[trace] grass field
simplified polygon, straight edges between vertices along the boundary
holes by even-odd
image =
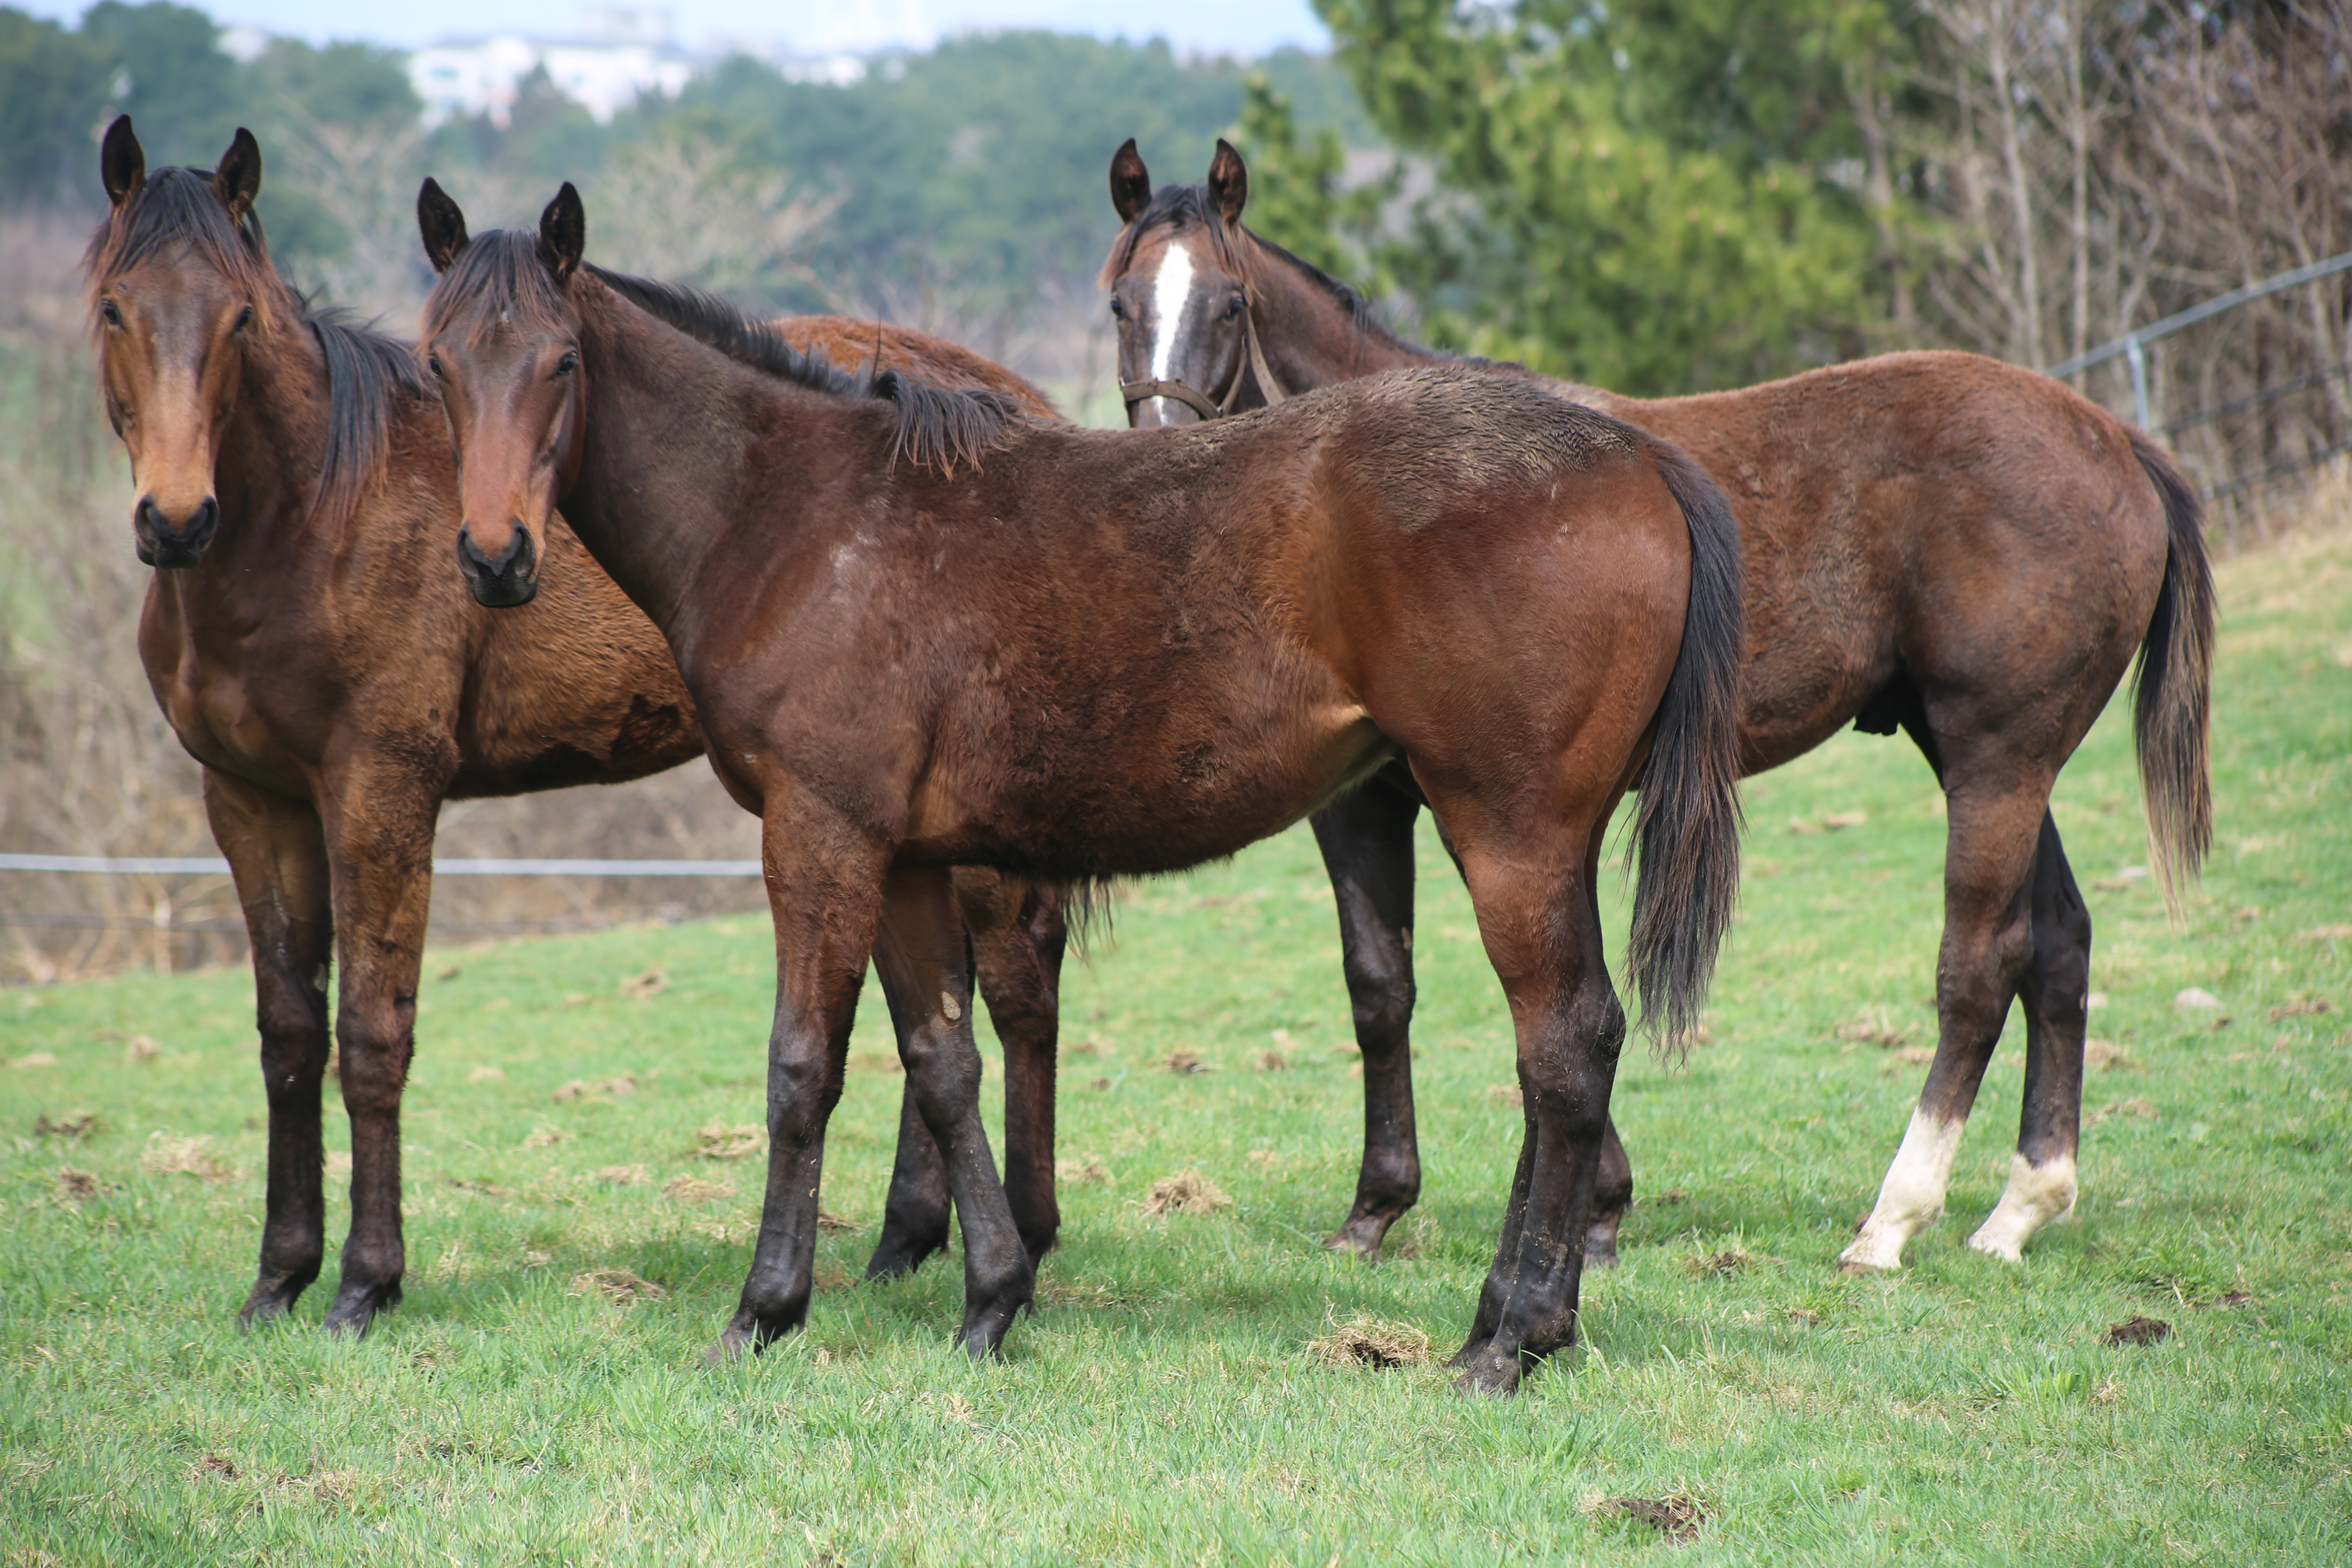
[[[2058,815],[2097,921],[2092,1033],[2116,1048],[2089,1078],[2081,1206],[2010,1268],[1964,1247],[2005,1178],[2021,1080],[2016,1026],[1988,1079],[1943,1224],[1916,1241],[1902,1276],[1848,1279],[1832,1268],[1901,1132],[1931,1038],[1942,822],[1928,774],[1906,744],[1851,735],[1751,787],[1745,912],[1717,980],[1709,1043],[1677,1068],[1629,1052],[1614,1104],[1641,1183],[1621,1268],[1586,1279],[1584,1339],[1508,1403],[1461,1398],[1410,1352],[1412,1330],[1451,1352],[1489,1258],[1518,1134],[1507,1023],[1461,889],[1425,840],[1418,1030],[1426,1196],[1371,1269],[1319,1250],[1351,1194],[1360,1116],[1328,895],[1303,831],[1127,900],[1111,947],[1072,971],[1066,998],[1064,1243],[1000,1363],[972,1368],[948,1352],[961,1291],[952,1264],[887,1288],[854,1285],[880,1213],[899,1086],[877,1005],[862,1023],[831,1145],[824,1206],[863,1227],[824,1238],[809,1331],[743,1366],[699,1365],[741,1282],[760,1166],[728,1132],[757,1119],[772,978],[763,916],[432,953],[407,1125],[408,1300],[360,1344],[319,1335],[333,1268],[291,1325],[247,1337],[233,1327],[257,1247],[264,1126],[243,971],[0,993],[0,1563],[2323,1563],[2352,1560],[2352,542],[2340,535],[2228,565],[2216,725],[2220,841],[2184,926],[2169,926],[2148,879],[2120,702],[2063,779]],[[1361,1315],[1400,1337],[1402,1367],[1329,1365],[1308,1343]],[[1231,1197],[1213,1213],[1150,1215],[1152,1184],[1191,1170]],[[2138,1314],[2170,1323],[2160,1343],[2111,1347],[2106,1329]],[[1696,1528],[1680,1540],[1616,1505],[1664,1500]],[[2176,1008],[2193,985],[2221,1007]]]

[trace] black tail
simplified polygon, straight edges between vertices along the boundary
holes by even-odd
[[[1641,776],[1635,833],[1639,859],[1628,960],[1642,1005],[1642,1027],[1654,1040],[1680,1041],[1696,1026],[1717,952],[1736,904],[1739,880],[1738,680],[1745,645],[1740,539],[1729,503],[1704,470],[1676,448],[1654,439],[1652,458],[1685,516],[1692,549],[1687,609],[1679,654],[1653,726],[1651,751]]]
[[[2168,907],[2177,912],[2185,884],[2197,877],[2211,841],[2212,808],[2209,758],[2210,700],[2216,595],[2203,540],[2201,502],[2161,448],[2136,428],[2129,433],[2135,454],[2161,498],[2167,520],[2168,545],[2164,581],[2142,642],[2136,680],[2136,741],[2153,867]]]

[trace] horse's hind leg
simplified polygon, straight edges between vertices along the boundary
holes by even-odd
[[[1940,1215],[1960,1137],[2013,997],[2026,976],[2034,948],[2030,903],[2037,841],[2048,798],[2048,777],[2036,764],[2007,757],[1983,757],[1957,762],[1948,755],[1944,771],[1948,809],[1945,924],[1937,971],[1938,1046],[1911,1121],[1863,1230],[1839,1258],[1847,1270],[1895,1269],[1909,1239]]]
[[[1972,1247],[2015,1262],[2023,1245],[2041,1226],[2070,1213],[2075,1199],[2092,929],[2089,914],[2070,870],[2054,822],[2045,812],[2037,849],[2032,899],[2033,955],[2021,991],[2027,1027],[2025,1078],[2019,1143],[2007,1188],[1992,1214],[1969,1241]]]
[[[251,942],[262,1075],[268,1109],[268,1145],[265,1217],[257,1277],[239,1318],[250,1325],[288,1312],[320,1270],[324,1252],[321,1089],[330,1047],[326,989],[331,955],[331,909],[328,864],[319,816],[307,805],[277,796],[208,768],[204,772],[204,797],[214,837],[230,863]]]
[[[1494,1265],[1485,1284],[1471,1336],[1454,1361],[1462,1387],[1500,1394],[1516,1388],[1526,1367],[1575,1339],[1581,1271],[1609,1120],[1609,1101],[1626,1026],[1603,960],[1590,854],[1575,859],[1545,856],[1539,847],[1517,843],[1490,857],[1469,851],[1465,858],[1485,943],[1507,994],[1515,1026],[1527,1130]]]
[[[323,1326],[331,1333],[365,1334],[378,1311],[399,1304],[405,1268],[401,1199],[400,1109],[414,1047],[416,998],[430,900],[431,860],[439,787],[410,772],[389,770],[339,781],[322,814],[334,875],[334,906],[341,968],[336,1024],[340,1079],[352,1132],[352,1215],[338,1293]]]
[[[1344,967],[1363,1072],[1365,1134],[1358,1189],[1349,1215],[1327,1247],[1376,1260],[1389,1226],[1418,1200],[1420,1173],[1411,1072],[1410,1025],[1415,1000],[1412,948],[1414,888],[1413,826],[1421,805],[1416,795],[1377,778],[1310,818],[1331,881],[1342,937]]]
[[[951,1207],[944,1163],[919,1110],[913,1083],[906,1082],[903,1089],[897,1148],[879,1237],[864,1274],[866,1279],[892,1279],[909,1273],[949,1244]]]

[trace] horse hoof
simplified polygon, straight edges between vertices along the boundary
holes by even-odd
[[[886,1233],[877,1244],[863,1276],[866,1281],[890,1280],[911,1275],[932,1256],[945,1250],[945,1236],[933,1242],[892,1236]]]
[[[331,1337],[365,1338],[379,1313],[398,1306],[404,1297],[399,1283],[385,1285],[347,1285],[342,1289],[322,1324],[322,1331]]]
[[[1521,1359],[1515,1352],[1498,1351],[1490,1343],[1471,1350],[1468,1346],[1455,1363],[1459,1368],[1452,1384],[1458,1393],[1503,1397],[1517,1393],[1523,1375]]]
[[[1353,1258],[1365,1264],[1376,1264],[1380,1259],[1388,1222],[1371,1217],[1352,1217],[1324,1243],[1326,1248],[1334,1253]]]
[[[1584,1253],[1584,1268],[1591,1269],[1611,1268],[1619,1265],[1621,1258],[1615,1244],[1612,1242],[1597,1245],[1588,1241]]]
[[[705,1365],[716,1367],[730,1365],[741,1360],[747,1352],[756,1352],[758,1346],[751,1333],[740,1326],[730,1325],[704,1353],[703,1359]]]

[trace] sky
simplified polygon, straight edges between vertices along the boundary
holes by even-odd
[[[972,29],[1033,27],[1137,40],[1162,37],[1182,51],[1256,56],[1287,44],[1327,50],[1329,35],[1304,0],[670,0],[677,40],[691,48],[730,37],[781,38],[797,53],[866,51],[895,46],[925,48],[949,34]],[[577,0],[404,0],[400,5],[315,3],[303,0],[194,0],[224,23],[245,23],[315,41],[356,38],[398,47],[413,47],[447,37],[517,32],[530,36],[564,36],[579,33],[583,7]],[[13,0],[37,14],[70,19],[86,7],[81,0]]]

